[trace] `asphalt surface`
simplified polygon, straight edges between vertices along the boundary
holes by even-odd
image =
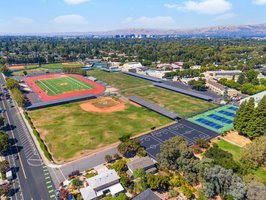
[[[180,119],[174,124],[164,128],[157,130],[154,131],[146,135],[142,136],[138,138],[140,141],[141,146],[145,147],[146,150],[149,155],[150,156],[156,160],[157,155],[160,153],[160,146],[168,140],[176,136],[180,136],[187,140],[189,146],[193,145],[197,139],[201,138],[204,139],[209,140],[218,136],[218,134],[210,130],[193,123],[190,122],[184,119]]]
[[[5,111],[4,115],[6,124],[6,129],[12,142],[13,146],[8,155],[8,160],[10,163],[13,174],[14,179],[12,185],[12,189],[10,193],[10,198],[16,200],[44,200],[55,199],[54,185],[52,183],[48,168],[44,164],[31,137],[30,133],[25,124],[17,108],[10,105],[15,103],[10,103],[10,101],[3,97],[1,101],[0,100],[0,105]],[[5,84],[4,78],[1,73],[0,78],[0,85]]]
[[[68,163],[57,168],[49,168],[50,173],[56,187],[58,187],[60,183],[61,182],[65,181],[70,173],[74,171],[79,170],[80,172],[83,171],[93,168],[106,162],[105,159],[105,155],[113,155],[117,153],[118,153],[117,148],[115,147],[108,149],[89,156],[73,162]]]

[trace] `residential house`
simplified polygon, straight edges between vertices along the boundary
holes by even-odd
[[[138,158],[128,163],[127,164],[128,169],[127,174],[130,176],[132,176],[134,171],[138,169],[144,169],[145,172],[150,173],[154,173],[158,170],[157,169],[155,165],[156,163],[151,158],[147,156],[147,157]]]
[[[109,194],[113,196],[117,196],[119,193],[124,192],[124,188],[123,187],[119,182],[120,178],[116,171],[114,170],[109,170],[107,171],[102,173],[96,176],[87,179],[88,186],[84,188],[80,189],[81,194],[84,200],[97,200]]]
[[[151,189],[148,189],[138,195],[134,198],[131,200],[161,200],[161,198],[160,198],[155,194],[153,193]]]

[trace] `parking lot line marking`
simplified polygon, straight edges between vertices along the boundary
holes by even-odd
[[[44,178],[46,179],[46,180],[51,178],[49,176]]]
[[[49,197],[51,198],[55,198],[56,196],[54,194]]]
[[[53,187],[52,185],[48,185],[47,188],[49,189]]]
[[[50,181],[46,181],[46,184],[50,184],[52,182]]]
[[[46,168],[42,170],[45,172],[47,172],[49,170]]]
[[[51,193],[55,191],[54,190],[50,190],[47,192]]]

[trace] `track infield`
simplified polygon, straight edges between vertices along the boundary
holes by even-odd
[[[50,75],[46,75],[30,77],[25,78],[25,81],[28,85],[41,99],[44,102],[66,98],[83,95],[90,94],[97,95],[103,92],[104,92],[105,88],[104,87],[81,76],[72,74],[48,74]]]

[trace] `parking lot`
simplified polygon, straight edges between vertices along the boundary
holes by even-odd
[[[209,140],[218,136],[218,134],[212,131],[193,123],[183,119],[177,121],[177,123],[161,129],[157,130],[154,131],[146,135],[139,137],[141,144],[152,158],[156,159],[157,154],[161,153],[160,152],[160,148],[161,144],[162,144],[168,140],[178,135],[182,137],[188,141],[189,146],[193,145],[198,138]]]

